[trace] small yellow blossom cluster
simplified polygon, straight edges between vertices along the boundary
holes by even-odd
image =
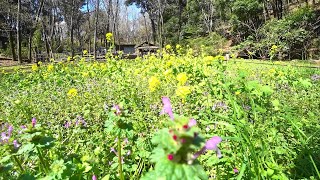
[[[170,46],[169,44],[165,46],[165,50],[168,52],[172,51],[172,49],[171,44]]]
[[[154,92],[160,85],[160,81],[157,77],[153,76],[149,79],[148,83],[149,81],[149,88],[151,92]]]
[[[47,71],[49,72],[53,71],[54,67],[52,64],[49,64],[47,67]]]
[[[206,64],[210,64],[214,61],[214,57],[212,56],[205,56],[204,59],[204,61]]]
[[[177,74],[178,85],[176,91],[176,95],[182,99],[184,102],[186,98],[189,94],[191,94],[191,88],[189,86],[185,86],[186,82],[187,82],[188,78],[187,74],[184,72]]]
[[[35,71],[39,70],[38,69],[38,68],[37,64],[33,64],[32,66],[32,70]]]
[[[77,89],[73,88],[72,88],[68,91],[67,96],[70,98],[76,97],[78,93]]]
[[[181,85],[185,85],[186,81],[187,83],[188,78],[186,73],[184,72],[182,73],[181,73],[177,75],[178,85],[183,86]]]
[[[187,86],[178,86],[176,90],[176,95],[182,99],[184,101],[189,94],[191,94],[191,88]]]
[[[109,32],[109,33],[106,34],[106,40],[109,42],[111,42],[113,38],[113,34]]]

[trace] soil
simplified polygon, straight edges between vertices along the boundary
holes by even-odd
[[[24,62],[21,64],[18,63],[18,61],[14,61],[10,58],[5,57],[0,55],[0,67],[7,66],[13,66],[22,65],[31,64],[27,62]]]

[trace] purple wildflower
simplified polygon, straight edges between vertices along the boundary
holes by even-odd
[[[174,120],[174,118],[171,105],[170,99],[167,97],[162,97],[163,107],[162,112],[161,110],[160,115],[164,114],[168,114],[170,116],[171,120]]]
[[[131,155],[131,150],[127,150],[129,151],[125,154],[128,156]]]
[[[216,151],[217,157],[219,158],[223,157],[222,156],[220,149],[218,148],[218,144],[221,143],[222,139],[222,138],[218,136],[215,136],[213,137],[207,141],[204,147],[199,151],[196,154],[195,153],[193,158],[195,159],[202,154],[207,150],[212,150]]]
[[[251,106],[247,105],[243,105],[243,109],[247,111],[250,111],[251,110]]]
[[[37,122],[36,118],[32,118],[32,127],[34,128]]]
[[[22,125],[20,126],[21,130],[20,129],[18,133],[21,134],[23,133],[23,129],[24,131],[27,127],[24,125]]]
[[[92,180],[97,180],[97,179],[96,175],[93,175],[92,178]]]
[[[81,124],[82,126],[86,127],[87,125],[87,124],[83,117],[79,116],[78,116],[76,121],[75,124],[77,126]]]
[[[13,126],[11,124],[8,128],[8,136],[11,136],[13,131]]]
[[[212,109],[214,112],[217,108],[227,110],[229,107],[225,104],[227,103],[222,102],[218,102],[214,104],[212,108]]]
[[[127,144],[129,143],[128,138],[125,138],[124,143]]]
[[[118,154],[116,150],[114,150],[116,149],[112,147],[110,150],[110,152],[113,152],[117,155]]]
[[[15,141],[14,139],[13,144],[14,148],[17,149],[21,146],[16,139]]]
[[[8,142],[8,141],[10,138],[10,136],[6,136],[8,135],[4,132],[2,132],[1,135],[1,141],[4,142]]]
[[[320,80],[320,75],[316,74],[315,74],[311,76],[311,79],[314,81]]]
[[[114,105],[113,107],[115,111],[115,113],[118,117],[121,113],[121,111],[119,105]]]
[[[196,125],[197,123],[197,121],[196,120],[192,118],[192,119],[189,120],[188,126],[189,128]]]
[[[239,173],[239,170],[236,168],[234,168],[233,171],[235,174]]]
[[[71,126],[71,122],[67,121],[64,125],[65,128],[69,128]]]

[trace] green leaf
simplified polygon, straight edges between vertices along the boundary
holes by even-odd
[[[23,144],[18,151],[17,154],[21,155],[24,154],[28,153],[32,151],[33,151],[33,149],[35,145],[31,143],[27,144]]]

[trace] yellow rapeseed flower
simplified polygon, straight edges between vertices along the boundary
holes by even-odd
[[[112,40],[113,36],[114,35],[110,32],[106,34],[106,40],[110,42]]]
[[[269,70],[270,75],[271,74],[273,74],[277,71],[273,68]]]
[[[73,88],[71,88],[68,92],[67,94],[69,98],[71,98],[77,96],[78,92],[77,93],[77,89]]]
[[[188,78],[186,73],[184,72],[177,75],[177,80],[179,81],[178,85],[185,85],[186,81],[187,83]]]
[[[51,64],[50,63],[47,67],[47,71],[50,72],[54,69],[54,66]]]
[[[271,50],[275,50],[279,47],[277,45],[272,45]]]
[[[160,81],[157,77],[153,76],[149,79],[148,83],[149,81],[149,88],[151,92],[154,92],[160,85]]]
[[[87,55],[88,53],[88,51],[87,50],[83,50],[83,55]]]
[[[165,46],[165,48],[168,52],[169,51],[172,49],[171,44],[170,46],[169,44]]]
[[[240,91],[236,91],[235,94],[236,95],[240,95]]]
[[[69,55],[67,58],[67,61],[71,61],[72,59],[71,55],[70,57]]]
[[[172,72],[172,69],[167,69],[164,73],[163,71],[163,75],[167,77],[168,76],[171,74],[172,74],[173,70]]]
[[[212,56],[206,56],[205,58],[204,56],[204,61],[206,64],[210,64],[214,61],[214,57]]]
[[[176,90],[176,95],[178,96],[183,100],[185,100],[187,96],[187,95],[191,94],[191,88],[187,86],[178,86]]]
[[[89,72],[82,72],[82,77],[88,77],[89,76]]]
[[[32,70],[35,71],[39,70],[38,69],[38,66],[35,64],[32,65]]]

